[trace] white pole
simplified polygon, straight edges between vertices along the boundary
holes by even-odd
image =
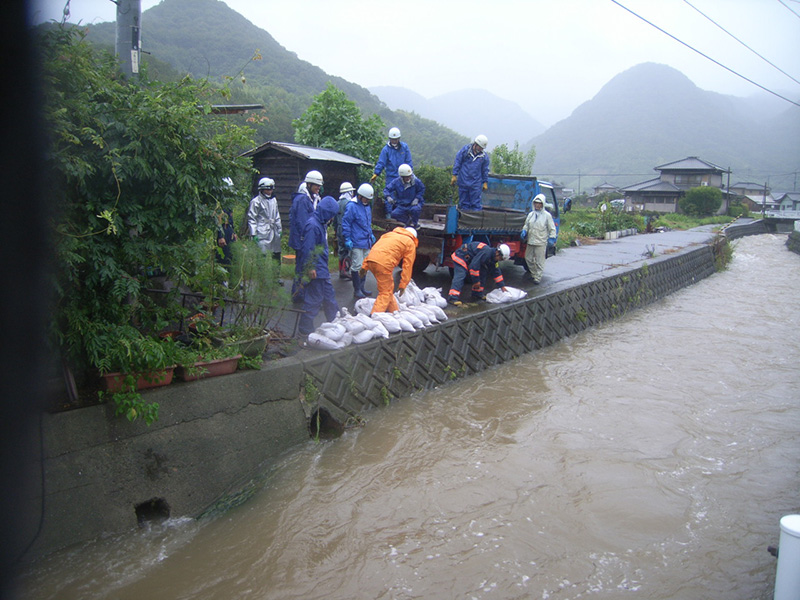
[[[780,527],[781,531],[778,552],[778,558],[774,596],[774,600],[800,600],[800,514],[783,516],[780,521]]]

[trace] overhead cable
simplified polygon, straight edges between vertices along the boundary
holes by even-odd
[[[784,71],[734,35],[727,30],[687,0],[682,0],[688,5],[724,32],[767,63],[800,85],[800,81]]]
[[[617,0],[610,1],[619,6],[641,20],[688,48],[740,78],[771,94],[796,106],[800,107],[800,103],[794,101],[765,87],[760,84],[737,72],[676,37],[630,9],[623,5]]]
[[[778,0],[779,4],[780,3],[797,17],[800,18],[800,14],[797,13],[791,8],[782,0]],[[792,0],[796,2],[799,0]]]

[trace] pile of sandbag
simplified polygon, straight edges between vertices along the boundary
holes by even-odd
[[[501,288],[497,288],[493,290],[486,295],[486,301],[490,303],[503,303],[512,302],[520,299],[527,295],[526,291],[516,288],[510,286],[506,286],[505,291]]]
[[[411,332],[448,320],[443,309],[447,304],[439,289],[433,288],[420,289],[412,280],[403,294],[396,294],[399,310],[393,313],[386,312],[371,314],[375,299],[365,298],[357,300],[355,304],[356,315],[351,315],[346,308],[342,308],[334,321],[324,323],[308,336],[306,345],[312,348],[330,350],[343,348],[351,344],[361,344],[378,337],[387,338],[390,334],[405,331]]]

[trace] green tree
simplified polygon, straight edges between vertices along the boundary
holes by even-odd
[[[330,149],[366,160],[377,157],[384,142],[384,133],[385,125],[382,119],[374,114],[365,120],[356,103],[348,99],[345,93],[329,82],[324,91],[317,95],[302,116],[292,122],[295,129],[295,141],[300,144]]]
[[[709,216],[715,214],[720,207],[722,202],[722,191],[716,187],[706,186],[689,189],[686,193],[679,201],[679,208],[686,214],[692,216]]]
[[[494,148],[491,153],[491,168],[493,173],[502,174],[531,175],[536,156],[536,151],[534,146],[526,153],[522,152],[519,147],[519,142],[515,140],[513,149],[509,149],[505,143]]]
[[[438,167],[426,164],[422,164],[414,169],[414,173],[422,181],[425,186],[425,200],[427,204],[454,204],[458,199],[456,187],[450,185],[452,167]]]
[[[48,185],[56,200],[53,226],[56,254],[56,307],[53,324],[54,335],[78,366],[111,367],[97,364],[102,357],[102,344],[114,344],[114,336],[130,324],[146,333],[176,314],[144,293],[152,273],[164,273],[178,285],[192,276],[199,262],[210,255],[220,208],[230,207],[233,197],[223,179],[249,169],[248,159],[238,158],[241,150],[253,146],[248,130],[211,116],[211,105],[220,102],[219,91],[203,81],[196,82],[187,77],[173,83],[150,82],[145,69],[135,82],[122,79],[115,58],[106,52],[99,52],[86,42],[78,28],[53,28],[43,34],[40,43],[44,78],[44,115],[51,137],[48,158]]]

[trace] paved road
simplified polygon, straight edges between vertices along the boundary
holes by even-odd
[[[704,226],[693,230],[634,235],[560,250],[555,256],[547,259],[544,276],[540,285],[533,285],[531,281],[523,278],[524,269],[508,261],[500,265],[507,285],[526,290],[530,296],[579,284],[586,278],[592,278],[604,271],[610,272],[619,267],[652,260],[657,257],[675,253],[710,242],[716,235],[711,231],[717,226]],[[418,287],[440,287],[444,296],[448,293],[451,279],[447,267],[437,268],[431,265],[421,274],[413,278]],[[334,273],[332,281],[339,305],[353,309],[354,303],[352,282],[340,279]],[[466,305],[462,307],[447,307],[448,314],[455,316],[461,311],[480,311],[484,305]],[[377,287],[370,272],[365,288],[374,293]],[[317,324],[322,323],[322,317],[318,315]],[[288,326],[290,320],[284,320],[284,327]]]

